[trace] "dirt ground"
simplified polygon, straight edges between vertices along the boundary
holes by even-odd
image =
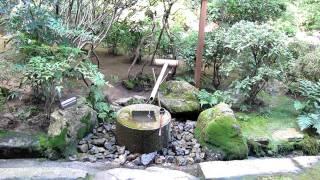
[[[110,83],[112,87],[106,87],[105,91],[105,95],[107,95],[109,100],[113,101],[120,98],[129,97],[135,95],[146,96],[150,96],[150,91],[145,91],[137,92],[128,90],[122,86],[121,81],[127,79],[127,75],[128,69],[131,64],[131,59],[127,56],[115,56],[108,54],[106,49],[98,48],[96,51],[100,59],[100,68],[103,73],[106,77],[106,78]],[[152,75],[152,69],[153,67],[157,75],[161,72],[161,67],[157,66],[153,66],[147,65],[144,70],[144,73],[147,74]],[[141,60],[143,61],[136,65],[132,70],[132,74],[137,74],[141,69],[146,60]]]
[[[3,110],[0,114],[0,130],[8,129],[16,131],[45,131],[49,124],[42,112],[42,105],[31,101],[31,95],[32,93],[30,88],[25,88],[20,89],[18,88],[20,81],[19,77],[23,74],[18,72],[19,73],[14,74],[8,78],[9,80],[4,83],[0,82],[0,86],[10,89],[18,89],[23,93],[22,98],[7,102]],[[122,86],[122,80],[127,79],[127,73],[128,69],[131,64],[130,58],[127,56],[115,56],[108,54],[106,49],[98,48],[96,52],[100,59],[100,71],[105,75],[105,79],[109,82],[110,86],[104,88],[104,93],[109,101],[114,101],[120,98],[129,97],[137,95],[148,97],[150,94],[150,90],[137,92],[128,90]],[[72,80],[64,85],[63,93],[65,97],[75,95],[87,96],[88,90],[82,81],[78,80]],[[144,72],[147,74],[152,75],[152,68],[155,68],[156,75],[160,73],[162,67],[146,66]],[[0,54],[0,61],[14,61],[14,57],[9,54]],[[144,60],[133,68],[132,73],[135,74],[140,71],[143,65]]]

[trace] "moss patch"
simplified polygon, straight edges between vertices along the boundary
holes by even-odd
[[[82,122],[84,126],[79,129],[77,133],[77,137],[79,141],[81,139],[94,128],[94,126],[91,122],[90,124],[91,113],[88,113],[87,115],[83,117],[80,121]]]
[[[57,159],[61,157],[67,157],[72,154],[74,154],[77,152],[76,147],[76,143],[74,142],[68,142],[67,137],[67,128],[64,128],[59,135],[52,137],[47,137],[49,136],[43,134],[39,136],[40,145],[41,151],[45,154],[43,155],[51,159]]]
[[[302,150],[305,153],[303,154],[310,155],[318,155],[320,150],[320,145],[319,141],[315,138],[308,136],[306,136],[302,141],[297,144],[297,148]]]
[[[43,135],[39,136],[40,144],[41,148],[45,150],[46,149],[50,149],[57,150],[61,152],[63,152],[63,151],[67,144],[66,138],[67,136],[67,128],[64,128],[59,135],[53,137],[49,137],[45,135]]]
[[[289,142],[281,140],[274,139],[272,136],[275,132],[292,128],[299,130],[296,120],[298,113],[293,107],[294,99],[286,96],[272,96],[264,92],[259,94],[259,98],[263,100],[266,104],[263,108],[257,109],[257,112],[243,113],[236,113],[237,118],[241,126],[242,132],[245,138],[252,140],[257,139],[269,139],[270,142],[268,148],[276,154],[286,155],[296,150],[301,151],[307,155],[316,155],[319,151],[319,142],[315,138],[307,136],[300,142]],[[261,156],[263,153],[256,148],[251,147],[250,150],[252,151],[256,151],[256,156]],[[250,145],[255,145],[251,143]]]
[[[9,132],[4,130],[0,130],[0,138],[6,136]]]
[[[266,104],[264,108],[258,109],[260,112],[240,113],[236,113],[237,119],[239,120],[242,130],[243,134],[247,139],[266,138],[274,142],[276,141],[272,138],[272,134],[276,131],[291,128],[299,129],[296,122],[296,118],[299,113],[294,109],[293,104],[294,100],[288,97],[284,96],[272,96],[262,92],[259,96]]]
[[[218,118],[214,121],[210,122],[207,127],[205,132],[206,134],[205,142],[216,147],[224,152],[225,152],[226,158],[227,159],[243,159],[247,158],[248,149],[247,145],[245,141],[242,137],[239,126],[233,118],[229,117],[222,117]]]

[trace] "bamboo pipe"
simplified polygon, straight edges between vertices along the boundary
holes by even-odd
[[[155,96],[157,93],[160,85],[162,81],[166,71],[169,65],[169,63],[165,63],[163,66],[161,71],[159,77],[158,77],[154,87],[149,98],[149,102],[150,102],[154,101],[155,97]]]
[[[153,63],[156,65],[165,65],[163,64],[168,63],[169,66],[174,67],[178,66],[179,65],[179,61],[178,60],[164,59],[155,59]]]

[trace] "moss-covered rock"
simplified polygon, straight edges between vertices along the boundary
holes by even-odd
[[[320,144],[318,139],[314,137],[306,136],[303,140],[297,143],[297,148],[302,150],[305,155],[318,155],[320,150]]]
[[[32,133],[24,132],[17,132],[0,130],[0,157],[3,158],[22,158],[41,157],[43,154],[40,145],[39,136],[40,135]]]
[[[76,145],[78,142],[80,140],[91,131],[97,123],[97,113],[90,107],[85,103],[85,98],[80,98],[75,106],[72,106],[66,109],[62,110],[57,110],[51,114],[51,121],[48,130],[47,136],[43,136],[41,139],[41,147],[44,149],[57,151],[65,156],[76,152]]]
[[[193,86],[187,82],[183,81],[168,81],[161,85],[161,86],[159,90],[161,95],[160,97],[160,101],[162,105],[163,106],[173,114],[188,114],[199,113],[200,111],[200,103],[196,96],[197,92],[198,94],[198,89]]]
[[[235,118],[233,112],[227,104],[221,103],[216,106],[212,108],[206,110],[201,113],[198,118],[196,127],[195,132],[196,136],[202,145],[214,150],[223,155],[225,160],[238,159],[243,159],[247,158],[248,154],[248,147],[245,139],[243,138],[239,124]]]

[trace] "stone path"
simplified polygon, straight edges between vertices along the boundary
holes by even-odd
[[[256,176],[276,174],[291,173],[296,173],[303,170],[303,168],[308,168],[320,161],[320,156],[300,156],[302,157],[290,158],[275,158],[253,159],[245,160],[223,161],[215,161],[200,163],[200,168],[203,175],[205,179],[228,178],[237,178],[245,176]]]
[[[257,176],[290,173],[297,173],[320,162],[320,156],[300,156],[302,157],[288,158],[275,158],[255,159],[228,161],[215,161],[200,163],[199,166],[194,167],[193,171],[200,171],[197,175],[198,177],[193,176],[183,171],[157,167],[149,167],[145,169],[133,169],[121,168],[102,162],[91,163],[89,162],[72,162],[39,160],[31,159],[0,160],[0,179],[74,179],[90,177],[91,179],[102,180],[125,180],[130,179],[135,180],[154,179],[152,180],[163,179],[169,180],[173,179],[190,180],[201,178],[210,179],[240,178],[246,176]]]

